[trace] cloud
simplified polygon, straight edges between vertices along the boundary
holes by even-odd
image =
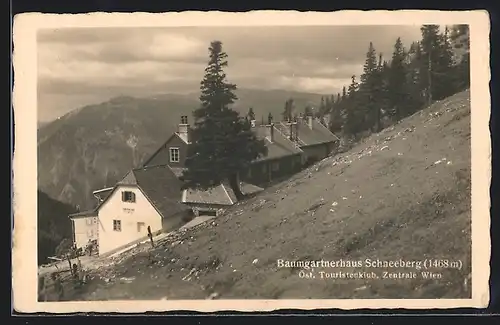
[[[224,50],[228,53],[229,65],[226,71],[230,82],[234,82],[241,88],[285,89],[321,93],[336,93],[345,85],[349,84],[351,75],[360,75],[369,42],[373,42],[376,49],[388,59],[397,37],[401,37],[406,45],[420,37],[419,26],[341,26],[263,27],[230,27],[126,28],[72,28],[53,30],[40,30],[38,36],[38,71],[39,119],[45,120],[54,118],[67,110],[120,95],[145,95],[159,93],[182,93],[198,91],[208,58],[208,49],[210,42],[216,39],[222,41]]]

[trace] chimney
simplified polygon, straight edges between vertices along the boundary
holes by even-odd
[[[271,142],[275,141],[274,140],[274,123],[269,123],[271,124],[266,125],[266,138]]]
[[[292,142],[294,139],[294,125],[293,123],[289,123],[289,138]]]
[[[187,116],[183,115],[185,116],[181,116],[181,122],[178,126],[178,134],[182,140],[183,140],[188,143],[189,141],[189,127],[188,120]]]
[[[311,129],[312,131],[313,127],[313,116],[309,115],[307,117],[307,124],[310,130]]]
[[[298,141],[299,139],[298,135],[299,131],[299,123],[296,121],[292,123],[293,127],[293,136],[294,136],[293,140]]]

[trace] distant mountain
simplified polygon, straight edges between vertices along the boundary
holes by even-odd
[[[79,205],[81,209],[93,207],[95,200],[92,195],[92,191],[105,186],[111,186],[131,168],[138,165],[158,148],[176,128],[181,115],[192,116],[192,111],[199,105],[197,93],[183,95],[173,94],[162,94],[146,98],[118,97],[105,102],[76,109],[54,121],[39,128],[38,133],[38,187],[52,197],[63,202]],[[270,111],[275,118],[280,118],[286,99],[294,98],[297,110],[301,112],[306,105],[319,105],[321,95],[280,90],[267,90],[239,89],[236,93],[240,100],[233,107],[243,114],[247,113],[249,107],[253,107],[257,119],[266,118]]]
[[[75,207],[58,201],[51,198],[46,194],[39,190],[38,193],[38,216],[37,220],[38,224],[38,265],[43,264],[48,262],[48,257],[54,255],[57,247],[63,239],[71,239],[72,233],[71,221],[68,217],[69,214],[77,212],[76,211]]]

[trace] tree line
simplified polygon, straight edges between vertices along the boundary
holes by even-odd
[[[350,84],[343,87],[342,91],[334,95],[323,97],[316,113],[317,118],[329,117],[329,126],[332,132],[348,137],[358,138],[365,133],[378,132],[383,128],[400,120],[412,114],[435,101],[440,100],[460,91],[467,89],[470,83],[469,50],[469,32],[468,25],[441,26],[437,25],[423,25],[421,29],[422,39],[411,44],[409,48],[405,48],[402,39],[398,38],[395,42],[393,52],[390,60],[386,60],[381,53],[377,53],[375,45],[370,41],[368,48],[362,74],[358,77],[353,74]],[[289,108],[285,108],[284,115],[290,116]]]
[[[330,121],[329,126],[332,132],[356,139],[366,132],[378,132],[389,124],[394,123],[433,102],[444,98],[469,87],[469,34],[468,25],[447,26],[441,31],[440,25],[423,25],[421,29],[422,38],[406,49],[400,37],[396,40],[391,59],[387,60],[377,51],[373,43],[369,44],[363,71],[359,78],[353,75],[350,84],[343,88],[341,93],[322,98],[320,106],[315,112],[308,106],[298,115],[294,110],[293,99],[286,100],[282,115],[284,120],[297,119],[299,115],[314,115],[321,118],[328,116]],[[228,66],[227,55],[223,50],[221,41],[212,41],[209,48],[209,60],[200,88],[200,105],[193,113],[195,121],[182,179],[186,188],[199,188],[206,189],[228,179],[238,199],[243,198],[239,187],[238,174],[250,165],[253,160],[265,154],[267,149],[262,140],[257,139],[251,128],[251,120],[256,120],[252,107],[246,116],[242,117],[230,106],[238,99],[234,92],[237,86],[227,81],[224,68]],[[267,122],[272,122],[273,117],[269,114]]]

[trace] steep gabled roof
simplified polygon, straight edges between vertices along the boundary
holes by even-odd
[[[231,205],[237,202],[236,196],[230,186],[226,183],[222,183],[207,190],[189,189],[184,190],[182,194],[182,202],[185,203],[206,204]],[[240,184],[240,188],[243,194],[247,194],[247,195],[262,191],[263,189],[257,186],[242,182]]]
[[[142,167],[144,167],[148,166],[151,161],[166,148],[166,144],[170,142],[173,137],[177,137],[178,138],[186,144],[190,145],[190,142],[185,139],[181,136],[180,136],[178,132],[174,132],[166,141],[164,141],[162,145],[152,154],[146,159],[142,165]],[[167,154],[166,156],[161,159],[162,161],[156,164],[157,165],[162,165],[169,164],[170,162]]]
[[[150,167],[138,168],[134,169],[127,173],[123,179],[116,184],[112,191],[98,206],[95,210],[96,211],[110,198],[112,193],[120,186],[137,186],[163,218],[171,216],[183,211],[190,209],[181,203],[181,182],[172,171],[168,165],[159,165]]]
[[[264,140],[265,144],[268,149],[267,155],[259,158],[255,161],[262,161],[267,160],[278,159],[287,156],[302,154],[302,150],[294,145],[294,143],[288,139],[274,126],[274,132],[273,136],[274,138],[272,142],[266,138],[267,130],[265,130],[271,126],[264,125],[262,126],[257,126],[254,128],[257,138]]]
[[[170,167],[170,168],[172,171],[178,178],[182,176],[183,172],[186,169],[182,167]]]
[[[336,136],[321,123],[315,119],[312,120],[312,129],[308,126],[306,121],[300,118],[297,123],[297,128],[298,142],[300,146],[310,146],[325,143],[339,141],[338,137]],[[285,122],[281,122],[276,124],[277,129],[288,138],[290,135],[290,129],[289,125]]]
[[[185,203],[211,204],[226,205],[232,205],[236,202],[229,193],[223,183],[206,190],[196,189],[185,189],[182,194],[182,202]]]
[[[137,185],[137,180],[135,176],[134,170],[132,170],[128,172],[123,179],[118,182],[117,185]]]
[[[322,123],[321,122],[321,121],[317,119],[313,119],[313,129],[317,131],[319,133],[321,133],[325,140],[326,139],[330,141],[328,142],[332,142],[340,140],[333,132],[331,132],[329,128]]]
[[[134,169],[133,171],[136,181],[137,186],[141,189],[146,196],[164,218],[188,210],[189,208],[181,203],[181,182],[167,165],[158,166]]]
[[[147,158],[142,165],[142,167],[146,167],[154,158],[156,156],[163,150],[165,149],[166,145],[173,137],[178,136],[176,132],[175,132],[169,137],[168,137],[166,141],[164,141],[162,145],[158,147],[158,149]],[[169,161],[165,161],[164,164],[167,164],[168,162]]]

